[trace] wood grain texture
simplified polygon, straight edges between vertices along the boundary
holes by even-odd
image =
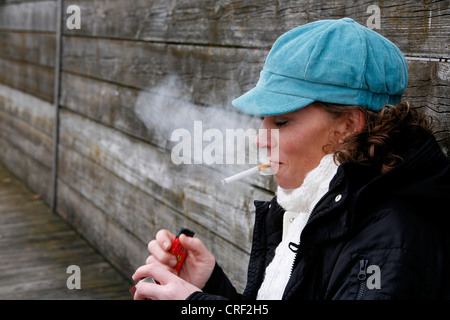
[[[10,30],[6,31],[0,31],[0,56],[6,59],[19,61],[37,65],[50,67],[53,68],[55,61],[55,49],[56,45],[55,40],[55,34],[47,32],[32,32],[34,33],[13,31]]]
[[[52,195],[51,180],[51,168],[47,167],[24,151],[9,141],[2,138],[0,138],[0,155],[2,163],[8,164],[8,169],[12,172],[31,189],[34,193],[38,195],[48,203],[51,199]]]
[[[45,67],[15,60],[4,59],[0,57],[0,82],[9,86],[30,94],[50,102],[53,102],[54,78],[54,72],[53,68]]]
[[[176,1],[159,0],[153,1],[137,0],[130,6],[127,2],[119,1],[82,0],[78,2],[83,11],[84,27],[80,30],[66,30],[66,34],[131,39],[175,43],[191,43],[209,45],[256,47],[270,47],[278,36],[295,27],[314,21],[324,19],[337,19],[349,17],[365,26],[372,13],[368,9],[370,5],[378,5],[381,10],[381,24],[379,32],[393,41],[407,54],[422,55],[448,55],[450,42],[448,36],[448,15],[450,10],[448,1],[386,1],[382,3],[362,1],[353,1],[349,2],[317,0],[295,1],[246,1],[228,0],[224,1],[206,0],[201,2],[188,0]]]
[[[409,77],[408,88],[405,94],[405,98],[415,107],[419,107],[427,114],[437,119],[439,126],[435,135],[444,152],[449,156],[450,142],[450,100],[449,96],[450,92],[450,63],[446,62],[408,61],[408,71]]]
[[[268,50],[254,50],[157,43],[137,42],[126,40],[118,40],[72,37],[64,37],[63,70],[110,82],[142,89],[150,89],[158,86],[175,74],[181,83],[169,94],[176,97],[187,98],[200,104],[223,106],[230,108],[231,100],[255,85]],[[134,50],[129,50],[131,45]]]
[[[14,174],[27,183],[27,185],[44,199],[49,202],[52,198],[51,177],[51,170],[53,158],[52,151],[53,147],[54,109],[52,105],[43,100],[9,87],[0,85],[0,158]]]
[[[42,200],[38,198],[20,181],[0,164],[0,298],[7,300],[25,299],[48,300],[77,299],[132,299],[128,291],[130,283],[115,269],[93,248],[65,222],[51,211]],[[79,265],[81,272],[80,282],[81,290],[69,290],[66,285],[68,277],[72,274],[66,272],[69,265]]]
[[[56,0],[35,0],[33,1],[6,1],[0,2],[0,29],[15,30],[37,31],[54,32],[56,29]]]

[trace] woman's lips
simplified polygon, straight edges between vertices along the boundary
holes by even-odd
[[[274,161],[269,162],[271,163],[271,167],[270,167],[273,173],[275,174],[277,173],[279,169],[282,164],[282,163]]]

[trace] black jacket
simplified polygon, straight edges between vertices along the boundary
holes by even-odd
[[[385,174],[379,174],[372,167],[350,163],[340,165],[327,193],[315,207],[301,235],[300,244],[291,243],[290,248],[297,253],[290,278],[282,299],[450,299],[450,223],[449,197],[450,193],[450,164],[434,138],[430,137],[419,149],[406,156],[401,164]],[[274,199],[269,202],[255,201],[256,213],[252,247],[249,264],[247,285],[243,294],[238,294],[220,267],[216,265],[212,275],[202,292],[195,292],[187,299],[255,299],[264,277],[265,269],[273,258],[275,249],[281,240],[283,210]]]

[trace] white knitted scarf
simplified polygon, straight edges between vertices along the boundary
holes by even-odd
[[[338,167],[333,160],[333,155],[329,154],[324,157],[318,166],[307,174],[302,185],[296,189],[283,189],[278,186],[277,195],[277,201],[286,211],[284,215],[283,232],[283,239],[277,247],[272,261],[266,269],[264,280],[258,292],[257,299],[262,300],[277,300],[282,298],[286,286],[289,280],[293,263],[296,254],[289,247],[290,241],[298,245],[301,233],[309,218],[311,212],[317,203],[325,194],[329,188],[329,183],[336,173]]]

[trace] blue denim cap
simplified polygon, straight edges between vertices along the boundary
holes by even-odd
[[[407,64],[402,52],[391,42],[379,34],[357,23],[348,17],[338,20],[323,20],[310,23],[288,31],[276,40],[266,59],[260,78],[255,87],[231,102],[234,106],[247,113],[266,116],[282,114],[294,111],[317,101],[339,104],[363,106],[371,110],[378,111],[386,105],[394,105],[400,102],[407,85]]]

